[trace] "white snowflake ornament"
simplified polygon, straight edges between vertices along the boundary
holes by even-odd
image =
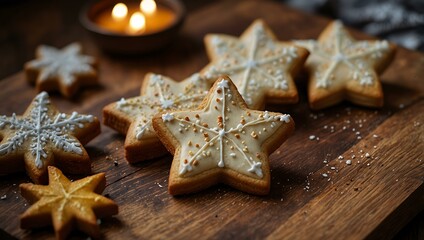
[[[153,126],[161,140],[174,156],[169,179],[169,192],[173,195],[185,194],[203,189],[220,182],[228,184],[240,190],[255,194],[267,194],[270,186],[270,173],[268,157],[290,134],[294,129],[294,123],[290,116],[285,114],[266,112],[248,109],[246,104],[235,86],[229,78],[223,77],[217,80],[197,110],[185,111],[166,111],[153,117]]]
[[[42,92],[36,96],[30,106],[22,116],[18,116],[14,114],[10,117],[4,116],[0,116],[0,134],[2,137],[0,144],[0,174],[8,174],[26,169],[28,174],[33,181],[37,183],[42,183],[47,181],[47,166],[52,165],[60,166],[66,172],[76,174],[88,174],[91,170],[89,157],[82,145],[86,143],[100,133],[100,125],[97,119],[91,115],[82,115],[75,112],[69,115],[64,113],[59,113],[51,103],[46,92]]]
[[[67,97],[72,97],[77,91],[79,86],[85,86],[97,84],[97,80],[96,61],[93,57],[81,54],[82,49],[81,45],[77,43],[73,43],[60,50],[53,47],[42,45],[37,48],[37,58],[25,64],[25,69],[28,81],[35,84],[38,91],[44,91],[57,90],[61,92],[61,94]]]

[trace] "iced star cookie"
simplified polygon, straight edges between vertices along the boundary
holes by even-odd
[[[30,105],[22,116],[18,116],[14,113],[11,117],[4,116],[0,116],[0,175],[8,174],[25,170],[31,179],[36,183],[43,183],[47,182],[47,166],[52,165],[58,166],[65,172],[73,174],[89,174],[91,171],[91,165],[89,156],[83,146],[85,144],[100,133],[100,124],[96,117],[89,115],[82,115],[75,112],[68,114],[58,112],[55,107],[51,104],[47,92],[42,92],[36,96]]]
[[[294,123],[290,115],[249,109],[236,87],[228,77],[220,77],[213,86],[197,110],[179,111],[167,111],[156,115],[153,119],[153,126],[159,138],[174,156],[170,172],[169,183],[169,191],[173,196],[197,191],[218,183],[224,183],[242,191],[254,194],[263,195],[269,193],[270,183],[270,171],[268,159],[269,155],[285,141],[294,129]]]
[[[383,94],[381,84],[379,80],[378,73],[383,71],[393,58],[395,51],[395,46],[385,41],[374,40],[370,41],[357,41],[352,38],[340,21],[332,21],[320,35],[317,41],[313,40],[306,40],[294,41],[295,44],[307,48],[311,54],[305,65],[306,69],[309,73],[308,91],[310,108],[317,110],[325,108],[336,104],[344,100],[348,100],[356,104],[371,107],[381,107],[383,104]]]
[[[106,183],[105,174],[101,173],[78,180],[72,182],[64,176],[60,170],[49,165],[48,169],[49,183],[47,186],[43,185],[37,185],[29,183],[25,183],[20,185],[21,194],[32,206],[23,213],[20,218],[21,224],[21,228],[26,229],[38,228],[53,225],[55,231],[56,239],[66,239],[73,228],[77,228],[94,238],[100,238],[101,236],[97,222],[97,218],[107,217],[118,213],[118,208],[117,203],[99,194],[105,189]]]
[[[96,61],[92,56],[82,55],[81,45],[77,43],[73,43],[60,50],[53,47],[43,45],[38,47],[36,51],[36,59],[26,63],[25,68],[27,79],[31,84],[35,84],[38,91],[53,91],[57,90],[64,96],[69,98],[73,96],[80,86],[87,86],[97,84],[98,80],[97,78]]]
[[[206,47],[211,63],[204,68],[201,72],[203,76],[211,81],[211,85],[220,75],[229,75],[237,87],[250,109],[263,109],[266,102],[271,103],[296,103],[298,100],[298,93],[294,82],[293,77],[302,67],[308,55],[308,51],[289,42],[279,42],[264,21],[260,20],[256,20],[245,31],[240,38],[222,34],[208,34],[205,38]]]
[[[127,99],[121,99],[120,101],[107,105],[103,110],[103,120],[104,124],[126,135],[126,139],[124,144],[125,152],[125,156],[128,162],[133,163],[162,156],[167,152],[153,130],[151,119],[157,113],[166,110],[179,110],[197,108],[209,89],[209,84],[196,74],[180,82],[176,82],[169,78],[161,75],[149,73],[146,76],[143,83],[140,96]]]

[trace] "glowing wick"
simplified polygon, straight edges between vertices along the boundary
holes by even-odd
[[[145,16],[140,12],[135,12],[131,17],[129,22],[130,32],[135,33],[139,32],[145,29],[146,19],[145,21]]]
[[[121,20],[125,18],[127,16],[128,10],[127,6],[123,3],[118,3],[113,7],[112,14],[113,19],[117,20]]]
[[[156,4],[154,0],[142,0],[140,4],[140,8],[142,12],[148,15],[151,15],[155,13],[157,8]]]

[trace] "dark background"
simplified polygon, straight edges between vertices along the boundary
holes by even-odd
[[[78,16],[81,9],[87,1],[82,0],[0,0],[0,80],[22,70],[24,63],[34,58],[34,50],[38,45],[43,44],[62,47],[71,42],[79,41],[88,44],[93,44],[88,35],[79,23]],[[333,18],[340,18],[347,24],[363,30],[370,34],[388,39],[406,47],[420,51],[424,51],[424,0],[395,1],[360,1],[310,0],[286,0],[286,3],[303,10],[313,12]],[[424,213],[423,212],[414,218],[394,239],[421,239],[424,235]],[[214,1],[208,0],[184,0],[188,14],[192,11],[206,6]],[[7,234],[0,229],[0,239],[7,239]]]

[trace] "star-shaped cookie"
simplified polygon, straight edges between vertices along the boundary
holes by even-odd
[[[128,162],[133,163],[158,157],[166,154],[166,150],[156,135],[151,124],[152,117],[157,113],[166,110],[181,110],[185,109],[196,108],[206,95],[210,85],[198,75],[200,74],[195,74],[188,78],[180,82],[176,82],[169,78],[158,74],[149,73],[146,76],[143,83],[140,96],[127,99],[121,99],[120,101],[110,104],[103,109],[103,120],[104,124],[122,133],[127,135],[124,146],[125,150],[125,155]]]
[[[320,35],[317,41],[313,40],[305,40],[295,41],[295,44],[307,48],[311,54],[306,63],[305,66],[309,74],[308,91],[310,107],[317,110],[336,104],[345,99],[360,105],[372,107],[381,107],[383,104],[383,94],[381,84],[379,80],[378,73],[382,72],[391,61],[394,55],[395,50],[395,46],[384,40],[382,41],[375,40],[369,41],[355,41],[344,27],[340,21],[332,21]]]
[[[269,193],[270,183],[270,172],[268,159],[269,155],[284,142],[294,129],[294,123],[290,115],[248,109],[246,104],[229,77],[220,77],[211,89],[197,110],[179,111],[167,111],[156,115],[153,119],[153,126],[158,136],[170,152],[174,154],[169,180],[169,192],[173,195],[185,194],[203,189],[220,182],[228,184],[233,187],[249,193],[261,195]]]
[[[93,57],[81,54],[82,48],[80,44],[76,43],[73,43],[60,50],[53,47],[43,45],[38,47],[36,51],[36,59],[26,63],[25,68],[27,79],[30,83],[35,84],[38,91],[50,91],[57,90],[66,97],[72,97],[76,92],[80,86],[87,86],[97,84],[97,70],[96,61]]]
[[[298,100],[298,93],[294,82],[293,77],[302,67],[308,55],[308,51],[289,42],[279,42],[274,35],[269,27],[261,20],[256,20],[245,31],[240,38],[222,34],[208,34],[205,38],[206,47],[211,63],[204,68],[200,73],[213,83],[220,75],[229,75],[232,79],[246,102],[251,109],[263,109],[266,102],[271,103],[296,103]]]
[[[14,114],[10,117],[4,116],[0,116],[0,162],[0,175],[8,174],[20,171],[26,169],[27,173],[32,180],[37,183],[43,183],[47,182],[47,166],[52,165],[59,166],[64,172],[75,174],[87,174],[91,172],[91,166],[90,159],[86,151],[82,145],[88,142],[100,133],[100,123],[93,115],[82,115],[75,112],[68,114],[58,112],[55,107],[51,104],[47,92],[42,92],[36,96],[30,105],[22,116],[18,116]]]
[[[60,170],[49,165],[48,169],[49,181],[49,185],[37,185],[29,183],[20,184],[21,195],[25,198],[33,205],[24,213],[21,216],[21,228],[26,229],[31,229],[53,225],[57,239],[66,239],[70,232],[75,227],[91,236],[95,238],[101,237],[97,221],[98,218],[114,215],[118,213],[118,207],[116,203],[100,194],[105,189],[106,183],[105,174],[101,173],[72,182],[64,176]]]

